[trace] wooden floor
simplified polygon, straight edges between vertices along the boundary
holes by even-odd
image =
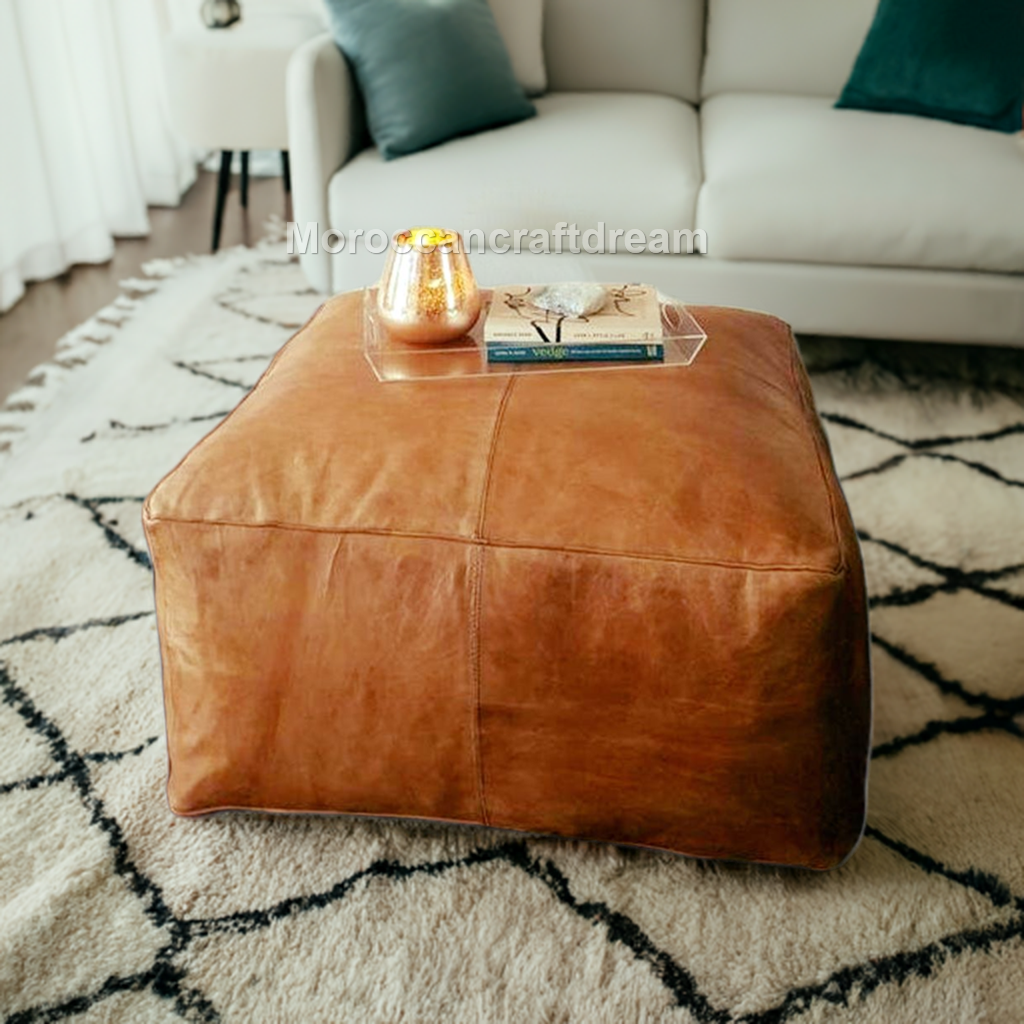
[[[102,265],[78,265],[59,277],[28,285],[25,296],[0,318],[0,402],[21,385],[31,368],[52,358],[59,338],[120,295],[119,281],[137,275],[142,264],[151,258],[209,252],[217,175],[203,171],[178,208],[150,208],[151,233],[147,238],[117,240],[114,258]],[[250,178],[248,210],[242,211],[238,200],[237,179],[233,180],[223,223],[221,248],[256,242],[262,235],[264,221],[273,213],[286,220],[292,215],[280,178]]]

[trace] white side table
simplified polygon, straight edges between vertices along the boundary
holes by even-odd
[[[304,41],[324,31],[324,21],[313,15],[248,12],[243,4],[242,20],[226,29],[187,28],[170,31],[164,39],[164,60],[172,122],[176,130],[193,146],[221,151],[221,158],[212,235],[212,250],[218,250],[234,150],[241,153],[240,201],[245,208],[248,200],[248,155],[252,149],[276,149],[282,152],[285,191],[290,191],[285,90],[286,69],[291,52]]]

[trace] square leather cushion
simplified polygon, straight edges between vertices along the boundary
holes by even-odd
[[[145,504],[144,521],[153,557],[163,662],[171,808],[186,816],[231,808],[420,817],[649,846],[691,854],[827,868],[844,860],[862,833],[870,718],[870,688],[864,580],[858,545],[789,328],[775,318],[735,310],[694,308],[710,339],[694,366],[379,384],[361,352],[361,295],[333,298],[281,351],[252,393],[160,483]]]

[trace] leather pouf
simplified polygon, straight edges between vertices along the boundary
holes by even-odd
[[[870,721],[870,683],[865,591],[857,542],[789,328],[775,318],[731,309],[693,308],[710,338],[692,367],[378,383],[362,353],[360,294],[333,298],[280,352],[253,392],[161,482],[146,502],[143,518],[154,563],[163,662],[171,809],[186,816],[231,808],[416,817],[642,845],[695,855],[828,868],[847,857],[863,830]]]

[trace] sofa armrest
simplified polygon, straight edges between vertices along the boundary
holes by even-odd
[[[328,186],[332,177],[363,144],[365,133],[361,104],[346,61],[330,35],[325,33],[299,46],[290,57],[287,75],[287,115],[294,219],[303,231],[308,223],[315,223],[318,236],[331,227],[328,210]],[[311,250],[300,256],[301,265],[311,284],[319,291],[331,292],[331,258],[321,247],[315,253]]]

